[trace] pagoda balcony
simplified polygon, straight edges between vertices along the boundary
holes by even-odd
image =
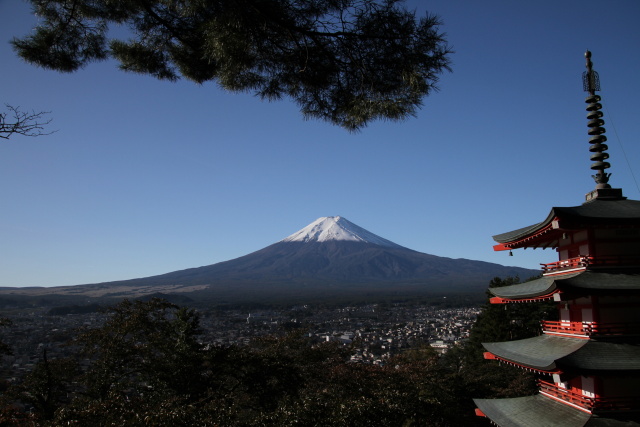
[[[588,267],[640,267],[640,256],[601,256],[597,257],[589,256],[580,256],[578,257],[565,259],[551,263],[541,263],[543,275],[553,275],[574,272],[584,270]]]
[[[628,411],[637,409],[640,402],[640,398],[636,397],[591,397],[583,395],[581,390],[561,388],[556,384],[541,380],[538,380],[538,384],[540,393],[557,400],[562,401],[590,412],[615,411]]]
[[[566,259],[551,263],[541,264],[543,273],[543,275],[548,275],[565,273],[577,271],[584,270],[590,265],[590,257],[582,256],[578,257]]]
[[[541,380],[538,380],[538,385],[541,393],[550,397],[582,408],[590,412],[595,406],[596,398],[585,396],[580,392],[570,389],[561,388],[556,384]]]
[[[640,324],[637,322],[583,322],[558,321],[541,321],[543,332],[548,334],[572,336],[582,336],[586,337],[595,336],[630,335],[637,335],[640,330]]]

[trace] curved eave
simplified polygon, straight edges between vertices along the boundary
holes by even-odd
[[[533,225],[493,236],[493,239],[499,244],[494,246],[494,250],[506,250],[527,247],[553,247],[557,244],[555,235],[544,235],[555,229],[559,235],[561,229],[571,229],[594,225],[611,225],[637,228],[640,227],[640,201],[630,200],[595,200],[579,206],[569,207],[554,207],[544,221]]]
[[[509,427],[513,426],[524,427],[580,427],[584,426],[592,415],[586,412],[538,394],[533,396],[502,399],[472,399],[482,414],[501,427]]]
[[[542,335],[537,337],[514,341],[491,343],[483,343],[484,348],[498,358],[525,367],[546,372],[552,372],[560,370],[577,369],[584,371],[631,372],[640,372],[640,342],[624,343],[580,339],[576,338],[560,337],[552,335]]]
[[[528,299],[536,298],[552,294],[557,290],[556,280],[551,277],[541,277],[541,278],[520,284],[493,288],[489,288],[490,293],[497,297],[507,300]]]
[[[523,248],[552,248],[557,247],[561,232],[557,230],[557,218],[551,215],[546,220],[540,223],[504,234],[493,236],[493,239],[499,243],[493,247],[495,251],[499,251]]]
[[[543,335],[537,337],[514,341],[490,343],[482,343],[485,349],[497,357],[513,363],[534,369],[547,372],[551,372],[557,369],[556,361],[575,352],[587,343],[586,340],[552,336],[548,335]]]
[[[474,403],[484,416],[500,427],[590,427],[625,427],[639,426],[637,414],[617,414],[610,417],[604,414],[600,415],[593,415],[564,403],[559,402],[538,393],[538,395],[503,399],[474,399]]]
[[[640,290],[640,273],[587,270],[554,276],[546,276],[527,282],[515,285],[493,288],[489,288],[490,293],[502,300],[497,302],[518,302],[535,299],[542,299],[546,297],[551,297],[553,293],[560,291],[573,292],[581,290],[631,291]]]
[[[493,304],[519,303],[537,302],[544,301],[549,301],[553,299],[555,294],[559,292],[555,291],[554,292],[535,297],[521,298],[516,299],[510,298],[506,298],[496,297],[490,298],[490,303]]]

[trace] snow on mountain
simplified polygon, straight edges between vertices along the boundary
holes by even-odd
[[[376,235],[339,216],[332,216],[330,217],[322,217],[295,233],[280,241],[283,242],[316,242],[343,241],[360,242],[395,248],[403,248],[403,247]]]

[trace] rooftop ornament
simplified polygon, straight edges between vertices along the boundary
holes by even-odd
[[[601,96],[597,95],[595,91],[600,91],[600,83],[598,73],[593,70],[593,64],[591,60],[591,52],[587,50],[585,53],[586,63],[586,71],[582,74],[583,84],[583,89],[590,94],[584,99],[587,104],[588,134],[591,136],[589,140],[590,145],[589,150],[592,154],[590,157],[592,170],[596,171],[596,174],[592,176],[596,183],[596,189],[586,195],[587,202],[596,199],[618,199],[623,198],[621,189],[612,189],[608,182],[611,174],[604,171],[611,167],[610,163],[605,161],[610,157],[607,151],[608,147],[605,143],[608,138],[603,134],[607,131],[603,126],[605,122],[602,118],[603,117],[601,100]]]

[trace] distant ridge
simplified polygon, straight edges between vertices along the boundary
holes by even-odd
[[[55,291],[66,294],[119,297],[147,295],[159,292],[184,294],[190,297],[220,300],[255,299],[269,299],[291,296],[302,298],[322,297],[329,298],[333,295],[346,295],[359,296],[377,294],[400,295],[463,293],[483,293],[489,281],[495,277],[518,276],[524,279],[537,275],[540,271],[464,259],[453,259],[414,251],[383,238],[339,216],[320,217],[307,226],[276,243],[242,257],[206,266],[177,271],[150,277],[104,283],[56,288],[38,288],[44,293]]]

